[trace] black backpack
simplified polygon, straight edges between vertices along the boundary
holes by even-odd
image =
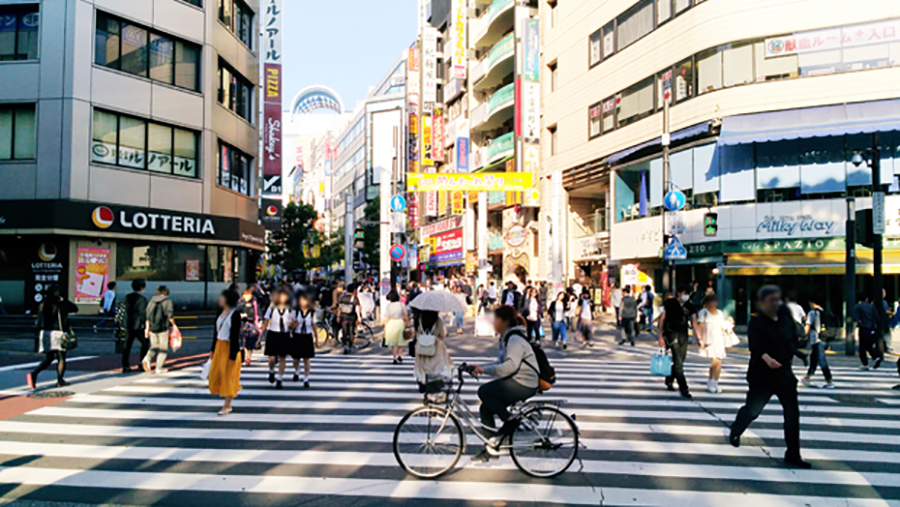
[[[165,310],[163,306],[164,301],[153,302],[153,307],[148,316],[149,328],[150,332],[156,333],[160,333],[168,330],[168,320],[166,317]]]
[[[537,363],[537,367],[531,364],[527,361],[523,361],[538,373],[539,379],[539,391],[544,392],[550,390],[555,383],[557,379],[555,370],[550,363],[548,358],[545,352],[539,344],[530,340],[520,331],[512,333],[522,337],[530,344]]]

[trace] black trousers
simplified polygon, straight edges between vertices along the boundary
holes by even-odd
[[[47,351],[42,361],[33,372],[36,384],[37,378],[39,374],[50,366],[54,360],[57,360],[57,381],[58,383],[63,381],[66,368],[66,351]]]
[[[526,319],[527,329],[527,339],[535,341],[540,342],[540,334],[541,320],[533,321]]]
[[[495,416],[499,416],[503,423],[510,418],[508,407],[519,401],[523,401],[535,395],[536,389],[523,386],[511,378],[493,380],[480,386],[478,390],[478,395],[482,403],[480,407],[480,416],[482,424],[489,428],[495,427]]]
[[[633,345],[635,342],[635,325],[636,325],[634,317],[621,317],[621,326],[624,333],[624,337],[621,342],[630,341]]]
[[[352,320],[342,319],[342,326],[341,341],[345,348],[351,347],[356,333],[357,324],[356,320]]]
[[[684,392],[688,392],[688,385],[684,373],[684,364],[688,349],[688,334],[685,332],[669,332],[664,335],[667,347],[671,350],[672,360],[672,366],[671,375],[666,378],[665,382],[667,386],[671,386],[677,380],[680,391]]]
[[[876,335],[875,330],[864,328],[859,328],[859,356],[863,366],[868,366],[868,355],[871,355],[872,359],[883,358]]]
[[[750,382],[745,404],[739,411],[731,427],[732,435],[740,436],[755,419],[759,416],[770,399],[773,395],[777,396],[783,408],[784,422],[784,435],[786,446],[786,457],[793,458],[800,458],[800,428],[798,398],[796,379],[792,377],[778,380]]]
[[[122,359],[122,364],[123,368],[130,368],[130,358],[133,344],[136,339],[140,345],[140,354],[139,359],[146,357],[150,347],[149,339],[145,337],[144,330],[128,330],[123,350]]]

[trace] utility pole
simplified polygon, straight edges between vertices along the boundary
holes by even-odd
[[[876,329],[876,346],[879,346],[884,338],[886,319],[886,313],[884,309],[883,290],[883,276],[882,272],[883,262],[884,203],[885,194],[881,180],[881,161],[879,145],[879,136],[876,131],[872,136],[872,149],[871,173],[873,188],[873,209],[872,222],[874,243],[873,248],[874,296],[873,302],[878,319],[878,325]]]
[[[855,199],[852,197],[847,197],[847,217],[845,225],[846,247],[845,272],[845,354],[848,356],[855,356],[854,323],[852,315],[855,304],[855,270],[855,245],[856,241],[855,218]]]
[[[671,189],[670,173],[669,169],[670,131],[669,113],[671,96],[671,77],[668,82],[670,86],[665,89],[663,93],[663,123],[661,140],[663,155],[662,181],[664,186],[662,194],[664,201],[666,195]],[[666,226],[666,209],[663,205],[662,214],[662,251],[663,249],[662,261],[664,269],[667,275],[663,285],[674,293],[675,289],[674,284],[674,271],[670,263],[675,261],[666,261],[664,253],[668,243],[668,236]]]
[[[348,285],[353,282],[354,274],[353,266],[354,238],[354,225],[352,197],[349,198],[345,197],[344,243],[345,277],[345,284]]]

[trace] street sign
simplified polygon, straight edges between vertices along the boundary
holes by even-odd
[[[686,197],[680,190],[674,190],[667,193],[664,200],[664,205],[667,210],[672,211],[676,211],[680,210],[685,207],[686,201]]]
[[[872,230],[873,234],[885,234],[885,193],[880,191],[872,193],[872,202],[873,206],[872,217]]]
[[[406,249],[403,245],[397,244],[393,244],[390,249],[390,255],[391,259],[395,262],[401,262],[405,258],[407,253]]]
[[[403,196],[398,194],[399,195],[395,195],[391,198],[390,205],[392,211],[398,213],[403,213],[406,209],[406,201]]]
[[[687,258],[687,251],[677,236],[673,236],[664,251],[664,260],[683,260]]]
[[[665,211],[665,221],[666,229],[665,234],[670,236],[677,235],[682,235],[686,233],[685,214],[687,212],[681,211]]]
[[[406,228],[407,216],[405,213],[393,212],[390,215],[390,232],[393,234],[406,233]]]

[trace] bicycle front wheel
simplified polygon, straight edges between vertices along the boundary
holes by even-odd
[[[360,350],[370,346],[374,334],[370,326],[366,322],[361,322],[357,328],[356,339],[354,340],[353,349]]]
[[[453,469],[459,460],[464,450],[464,433],[457,419],[444,408],[426,406],[414,410],[403,417],[394,432],[393,445],[394,454],[401,467],[408,473],[418,478],[436,478]]]
[[[566,414],[554,406],[540,405],[532,408],[523,413],[519,426],[511,437],[510,455],[515,464],[525,473],[533,477],[544,478],[552,478],[565,472],[577,457],[578,445],[578,431],[575,422]]]

